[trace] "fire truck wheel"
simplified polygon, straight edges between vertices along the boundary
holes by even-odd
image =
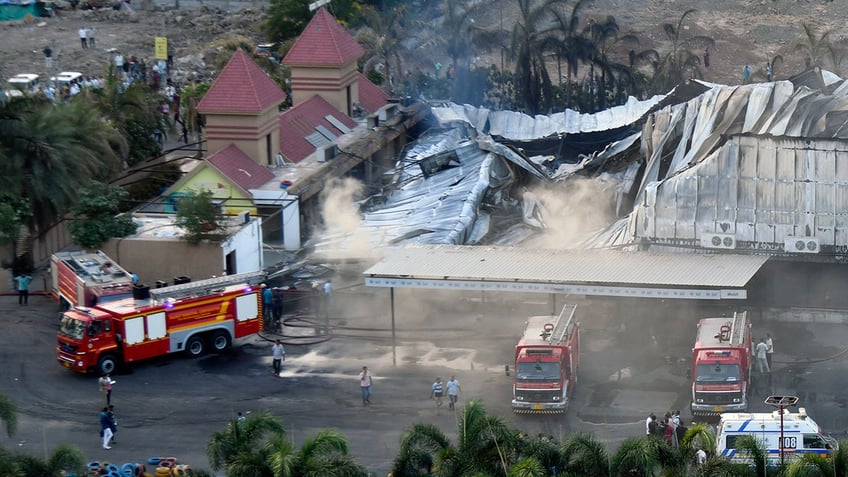
[[[97,369],[100,375],[109,374],[114,374],[117,370],[118,364],[117,360],[115,356],[110,354],[105,354],[99,358],[98,363]]]
[[[215,352],[221,352],[225,351],[229,348],[231,343],[230,339],[229,334],[225,332],[220,331],[213,334],[210,341],[213,348]]]
[[[205,344],[203,339],[199,336],[192,336],[188,341],[186,345],[185,350],[186,354],[190,357],[196,357],[200,356],[204,353],[205,349]]]

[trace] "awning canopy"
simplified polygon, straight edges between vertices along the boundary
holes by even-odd
[[[629,252],[606,250],[550,250],[471,246],[426,246],[422,245],[389,250],[384,258],[364,272],[366,286],[478,291],[507,291],[671,299],[747,299],[746,285],[767,260],[769,256],[759,255]]]

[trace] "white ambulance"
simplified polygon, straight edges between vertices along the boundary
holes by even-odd
[[[828,457],[836,445],[836,441],[829,436],[823,434],[819,425],[808,416],[805,408],[799,408],[798,413],[791,413],[788,409],[783,412],[783,445],[780,447],[781,423],[779,410],[769,413],[723,413],[718,424],[716,444],[716,454],[724,457],[735,463],[752,464],[750,457],[746,452],[737,450],[736,441],[743,436],[752,436],[763,444],[767,451],[769,465],[776,465],[780,463],[780,448],[783,448],[784,462],[790,462],[800,455],[806,453],[818,454]]]

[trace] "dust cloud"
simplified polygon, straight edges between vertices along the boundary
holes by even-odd
[[[362,199],[364,185],[356,179],[350,178],[332,179],[327,182],[321,196],[320,207],[321,226],[314,233],[317,254],[329,259],[375,259],[379,258],[370,240],[369,233],[361,228],[361,217],[356,202]]]
[[[595,233],[607,227],[616,220],[614,212],[616,197],[614,188],[596,179],[575,179],[566,182],[562,188],[538,188],[531,191],[547,210],[546,227],[543,231],[530,239],[522,246],[547,249],[565,249],[576,248],[583,241]]]

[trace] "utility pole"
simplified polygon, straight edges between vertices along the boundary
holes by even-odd
[[[797,404],[799,398],[795,396],[772,395],[767,397],[764,402],[768,405],[775,407],[779,410],[780,416],[780,430],[779,453],[781,466],[784,466],[784,450],[785,446],[784,437],[784,414],[786,409]]]

